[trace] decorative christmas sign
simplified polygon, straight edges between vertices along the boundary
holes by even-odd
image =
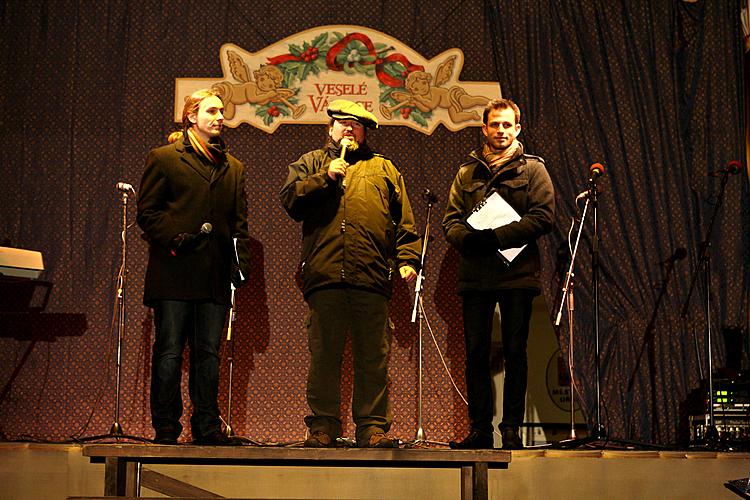
[[[481,124],[483,109],[488,100],[502,96],[498,82],[464,82],[457,80],[463,66],[463,52],[456,48],[447,50],[429,61],[397,40],[383,33],[364,27],[336,25],[310,29],[280,41],[256,53],[250,53],[233,44],[225,44],[219,49],[224,78],[180,78],[176,80],[174,121],[180,121],[185,97],[200,88],[213,88],[219,92],[225,104],[225,125],[234,128],[245,122],[272,134],[282,123],[321,124],[329,121],[326,111],[329,101],[342,98],[357,102],[376,115],[382,125],[403,125],[429,134],[441,123],[452,131]]]

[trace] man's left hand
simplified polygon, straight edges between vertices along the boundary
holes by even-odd
[[[408,265],[405,265],[401,267],[400,266],[399,271],[401,276],[405,281],[410,283],[414,281],[417,277],[417,273],[414,268]]]

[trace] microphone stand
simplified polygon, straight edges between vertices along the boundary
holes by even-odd
[[[566,294],[572,293],[572,284],[573,270],[582,231],[585,221],[588,205],[592,206],[593,231],[592,244],[592,279],[594,290],[594,326],[595,348],[595,422],[588,437],[576,439],[572,438],[575,434],[574,427],[574,405],[571,404],[571,439],[558,441],[553,447],[563,449],[580,447],[599,442],[620,444],[629,448],[636,446],[655,448],[661,448],[660,446],[619,439],[609,439],[601,421],[600,349],[599,328],[599,250],[598,217],[598,192],[596,184],[596,175],[590,179],[590,187],[582,216],[578,233],[565,283],[563,289],[563,295],[554,326],[559,326],[563,307],[566,300]],[[574,377],[571,365],[571,391],[574,387]],[[569,325],[571,335],[571,353],[573,348],[572,337],[572,320]],[[572,319],[572,298],[569,304],[569,314]],[[569,362],[572,366],[572,355]],[[575,396],[571,392],[571,399]]]
[[[109,434],[117,436],[122,435],[123,431],[119,421],[120,397],[121,375],[122,344],[125,328],[125,315],[126,304],[125,300],[127,267],[126,269],[127,241],[126,235],[127,225],[127,213],[128,195],[127,191],[122,191],[122,227],[121,238],[122,242],[121,251],[121,265],[120,272],[118,276],[117,295],[118,315],[118,335],[116,365],[116,386],[115,409],[115,418]]]
[[[568,305],[567,310],[568,314],[569,352],[569,360],[570,380],[569,384],[570,396],[570,434],[569,439],[574,441],[577,437],[575,427],[575,404],[574,357],[574,295],[573,290],[574,286],[573,275],[571,275],[571,279],[568,288]]]
[[[643,342],[630,378],[627,388],[628,399],[631,407],[629,411],[629,434],[632,435],[632,404],[634,383],[646,349],[648,346],[648,358],[649,374],[651,389],[651,409],[652,413],[651,424],[652,436],[660,438],[657,415],[658,409],[656,402],[655,347],[655,330],[657,315],[666,292],[668,284],[672,275],[677,258],[673,256],[661,264],[666,264],[666,270],[665,275],[660,287],[660,291],[658,296],[649,322],[644,332]]]
[[[418,420],[417,424],[418,428],[414,440],[409,444],[414,445],[423,444],[428,442],[422,425],[423,409],[423,327],[424,313],[422,297],[422,293],[424,277],[424,270],[428,246],[430,238],[431,216],[433,205],[437,201],[437,197],[428,190],[425,190],[424,195],[427,202],[427,214],[424,233],[422,251],[420,259],[420,266],[415,284],[415,296],[411,318],[412,323],[418,322]]]
[[[705,445],[709,448],[716,448],[719,441],[719,434],[715,425],[714,406],[712,349],[711,304],[711,269],[710,249],[711,239],[717,218],[719,210],[723,203],[729,171],[723,171],[721,175],[721,182],[718,196],[705,238],[701,244],[697,266],[691,278],[691,283],[681,313],[682,318],[686,317],[692,295],[696,287],[698,277],[702,270],[704,280],[706,327],[706,347],[708,390],[708,419],[704,439]],[[693,334],[701,382],[704,377],[698,346],[698,339],[693,329]]]
[[[591,437],[597,440],[607,440],[606,432],[601,421],[601,389],[600,385],[601,375],[600,359],[601,355],[600,346],[599,313],[599,242],[598,219],[598,194],[596,182],[596,178],[592,176],[591,183],[592,217],[593,221],[592,254],[592,279],[594,291],[594,327],[595,349],[595,374],[596,416],[595,424]]]
[[[418,427],[413,444],[423,443],[427,440],[422,426],[423,394],[423,325],[422,286],[424,278],[424,268],[430,235],[430,228],[431,212],[435,198],[428,197],[427,215],[424,234],[422,251],[420,261],[420,266],[415,285],[415,298],[411,318],[412,323],[418,322]]]
[[[118,183],[118,188],[121,192],[122,205],[121,226],[121,262],[117,278],[116,289],[117,287],[116,302],[117,330],[116,377],[114,422],[107,434],[73,439],[78,442],[93,441],[105,439],[126,439],[146,442],[151,441],[145,438],[125,434],[119,421],[120,415],[120,399],[122,354],[123,339],[125,334],[126,302],[126,279],[127,269],[126,265],[127,249],[127,243],[126,232],[128,228],[127,217],[127,209],[129,196],[128,191],[133,187],[128,185],[128,189],[120,189]]]
[[[570,388],[570,413],[571,427],[569,439],[559,441],[556,445],[562,448],[578,446],[582,440],[576,439],[575,426],[575,387],[573,365],[574,333],[573,313],[574,311],[573,288],[574,268],[582,232],[589,206],[590,198],[588,196],[584,207],[575,243],[571,255],[570,263],[562,290],[562,296],[554,326],[559,327],[561,322],[562,312],[566,302],[568,305],[568,316],[569,352]]]
[[[229,365],[228,396],[227,410],[226,414],[224,434],[228,437],[234,437],[234,432],[231,425],[232,392],[233,386],[233,369],[234,343],[232,337],[232,331],[235,318],[235,287],[233,283],[231,285],[231,294],[229,316],[226,339],[227,349],[228,354],[227,358]]]
[[[241,437],[236,435],[231,425],[231,415],[233,391],[233,373],[234,355],[233,326],[236,319],[235,308],[235,296],[236,286],[230,281],[231,295],[226,340],[226,347],[229,374],[228,387],[228,397],[226,419],[221,418],[225,425],[224,434],[227,438],[244,443],[258,444],[245,437]],[[239,261],[236,247],[237,241],[235,237],[234,245],[235,259],[239,267]]]

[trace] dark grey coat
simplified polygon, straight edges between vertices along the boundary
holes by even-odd
[[[471,152],[466,162],[461,164],[451,188],[442,225],[448,242],[460,252],[458,291],[493,291],[507,289],[526,289],[539,290],[540,261],[536,239],[552,230],[554,222],[554,189],[542,158],[524,154],[522,146],[515,156],[493,176],[483,157],[481,149]],[[529,245],[508,265],[494,254],[476,255],[464,249],[464,239],[470,231],[463,221],[491,189],[495,189],[522,216],[519,221],[496,228],[494,232],[499,242],[499,249],[517,248],[524,244]]]

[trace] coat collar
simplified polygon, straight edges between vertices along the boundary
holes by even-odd
[[[513,157],[504,164],[502,166],[495,177],[497,177],[508,171],[518,167],[517,163],[520,159],[521,164],[525,164],[524,151],[523,144],[519,143],[519,147]],[[469,157],[481,164],[488,172],[491,172],[483,153],[483,148],[478,148],[470,153]]]
[[[205,165],[195,152],[189,142],[189,138],[185,137],[183,141],[177,141],[175,144],[176,150],[182,160],[199,175],[209,183],[214,183],[228,170],[228,157],[225,157],[224,161],[215,167],[213,174],[210,168]]]

